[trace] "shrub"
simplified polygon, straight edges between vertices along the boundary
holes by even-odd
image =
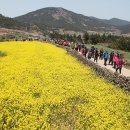
[[[0,51],[0,57],[2,57],[7,56],[6,52],[4,52]]]

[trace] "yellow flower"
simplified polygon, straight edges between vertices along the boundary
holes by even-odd
[[[45,130],[67,130],[69,129],[78,130],[130,130],[130,95],[122,90],[105,81],[105,80],[100,78],[95,74],[91,68],[87,67],[80,63],[74,58],[68,54],[65,50],[57,47],[48,43],[34,42],[5,42],[0,44],[0,51],[4,52],[8,55],[0,57],[0,129],[7,130]]]

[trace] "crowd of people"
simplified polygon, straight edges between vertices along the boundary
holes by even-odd
[[[104,66],[110,65],[114,68],[117,73],[119,69],[119,71],[120,75],[121,74],[123,63],[124,65],[124,56],[123,54],[119,54],[118,50],[117,52],[112,51],[111,53],[108,53],[108,51],[104,51],[103,49],[98,49],[93,46],[90,48],[88,48],[83,44],[70,43],[70,47],[76,51],[77,51],[82,54],[85,58],[89,59],[93,58],[94,62],[96,62],[97,64],[98,60],[98,59],[103,60],[104,60]]]

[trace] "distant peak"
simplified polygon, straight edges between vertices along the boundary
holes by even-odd
[[[58,8],[56,9],[63,10],[65,9],[61,7],[57,7]]]
[[[60,7],[47,7],[42,9],[55,9],[62,10],[66,10],[64,8]]]
[[[112,18],[109,20],[120,20],[122,19],[116,18]]]

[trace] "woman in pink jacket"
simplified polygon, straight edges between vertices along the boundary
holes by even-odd
[[[115,63],[117,64],[116,71],[117,72],[119,68],[119,73],[121,74],[122,67],[124,63],[124,57],[121,55],[120,55],[117,62]]]
[[[118,65],[118,61],[119,57],[118,54],[115,54],[113,58],[113,62],[114,64],[113,68],[117,69],[116,68],[117,63]]]

